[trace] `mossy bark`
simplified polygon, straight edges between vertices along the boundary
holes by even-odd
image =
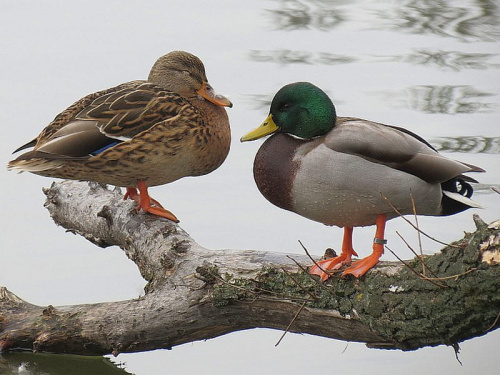
[[[279,253],[242,250],[208,250],[199,245],[177,225],[171,222],[134,212],[134,203],[122,201],[119,191],[110,191],[99,185],[75,182],[61,182],[46,190],[48,208],[55,222],[103,247],[114,245],[120,246],[131,260],[135,262],[144,278],[148,281],[145,296],[135,300],[84,305],[45,307],[28,304],[4,288],[0,288],[0,351],[16,348],[75,354],[99,354],[140,351],[172,347],[183,343],[210,338],[238,330],[263,327],[324,336],[342,340],[365,342],[370,347],[411,350],[426,346],[451,345],[482,335],[500,326],[500,222],[487,225],[475,217],[477,230],[432,256],[410,261],[405,265],[398,262],[382,262],[360,279],[332,277],[324,284],[301,268],[311,263],[308,257]],[[427,278],[420,275],[423,261],[426,266]]]
[[[289,273],[274,267],[265,268],[252,280],[219,277],[213,288],[212,297],[215,305],[222,307],[235,303],[264,297],[294,301],[299,305],[304,301],[306,307],[338,311],[346,319],[355,317],[384,339],[382,343],[369,343],[372,347],[395,348],[405,350],[413,350],[426,346],[453,345],[472,337],[480,336],[497,327],[493,325],[500,312],[500,266],[490,265],[482,258],[484,244],[492,244],[496,252],[500,251],[498,241],[500,228],[480,224],[476,232],[468,234],[462,239],[445,248],[440,253],[423,258],[428,275],[433,275],[431,280],[418,276],[408,267],[399,268],[397,272],[370,272],[361,280],[345,279],[333,277],[323,284],[319,283],[305,272]],[[422,261],[418,258],[407,264],[415,270],[422,270]],[[497,238],[496,243],[490,238]]]

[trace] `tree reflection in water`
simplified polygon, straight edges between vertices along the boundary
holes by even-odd
[[[380,10],[382,5],[379,1],[369,0],[352,5],[348,2],[340,0],[335,1],[321,0],[276,0],[276,9],[266,10],[271,16],[274,27],[281,30],[315,29],[327,31],[337,27],[347,21],[359,18],[362,12],[369,16],[363,18],[367,28],[378,29],[400,29],[415,34],[432,34],[466,40],[494,41],[500,39],[500,32],[498,26],[498,3],[493,0],[470,0],[459,3],[442,0],[410,0],[402,3],[398,2],[393,6],[385,6]]]
[[[380,2],[368,0],[354,6],[345,1],[299,0],[276,0],[277,9],[266,10],[272,15],[273,25],[282,30],[311,29],[328,30],[361,20],[366,29],[391,30],[397,29],[415,34],[431,34],[447,38],[451,37],[464,41],[492,41],[500,38],[499,8],[494,0],[470,0],[458,4],[441,0],[409,0],[401,3],[385,6],[382,11]],[[424,85],[410,87],[402,92],[382,94],[389,96],[402,106],[427,113],[459,114],[491,111],[496,105],[485,100],[494,94],[481,91],[469,85]],[[500,55],[492,53],[461,52],[456,50],[426,49],[415,49],[408,53],[388,57],[393,61],[399,61],[418,65],[457,71],[469,69],[498,69],[500,65],[494,60]],[[361,56],[349,56],[324,52],[314,52],[283,49],[274,51],[250,51],[249,56],[251,60],[259,62],[272,62],[282,64],[345,64],[359,62]],[[381,61],[385,56],[367,56],[367,60]]]
[[[495,94],[478,91],[471,86],[465,85],[446,85],[442,86],[432,85],[421,85],[408,88],[406,92],[408,99],[406,105],[415,110],[427,113],[439,113],[446,114],[471,113],[488,111],[495,105],[482,100]]]
[[[270,62],[284,64],[293,64],[297,63],[308,64],[322,64],[326,65],[343,64],[354,62],[358,58],[325,52],[313,53],[309,51],[301,51],[285,49],[271,51],[251,50],[249,54],[250,59],[257,62]]]
[[[344,1],[312,0],[307,1],[299,0],[280,0],[277,9],[271,9],[266,11],[271,15],[272,23],[277,29],[281,30],[316,29],[326,31],[335,28],[345,20],[342,11],[338,9],[338,5],[344,3]]]
[[[405,55],[395,56],[388,56],[390,61],[399,61],[418,65],[422,65],[447,69],[458,71],[465,69],[492,69],[500,68],[500,64],[490,61],[499,55],[497,54],[475,53],[468,53],[457,51],[452,51],[436,50],[434,51],[422,49],[423,50],[415,50],[411,53]]]
[[[469,136],[461,136],[459,137],[444,137],[434,138],[430,140],[431,144],[440,152],[451,152],[474,153],[500,154],[500,137]]]
[[[485,41],[492,41],[500,39],[500,33],[498,27],[498,6],[496,1],[490,0],[471,0],[458,3],[441,0],[411,0],[392,8],[390,12],[379,13],[380,18],[384,18],[393,27],[404,29],[410,33],[419,34],[429,33],[443,36],[452,37],[468,41],[476,40]]]

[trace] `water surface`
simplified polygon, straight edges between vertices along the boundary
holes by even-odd
[[[234,138],[230,155],[222,167],[206,177],[184,179],[173,184],[151,189],[152,195],[181,218],[181,225],[202,245],[211,248],[264,249],[300,254],[299,238],[316,255],[322,254],[325,248],[340,246],[342,230],[317,224],[270,205],[257,191],[251,173],[253,158],[261,142],[240,144],[238,138],[265,118],[272,97],[281,86],[294,81],[310,81],[323,88],[335,102],[339,116],[353,116],[404,127],[423,136],[445,155],[483,167],[488,173],[476,176],[483,184],[498,184],[500,175],[499,150],[500,27],[497,1],[357,1],[255,1],[249,2],[95,1],[77,2],[3,2],[1,18],[2,76],[2,159],[6,164],[11,151],[32,138],[61,110],[83,95],[126,81],[145,78],[156,58],[170,50],[183,49],[197,54],[205,63],[209,80],[216,89],[229,96],[235,105],[229,112]],[[500,337],[498,331],[462,344],[461,367],[450,347],[428,348],[410,353],[366,349],[365,345],[290,333],[276,349],[274,345],[282,333],[269,330],[252,330],[162,351],[121,355],[112,361],[124,363],[121,373],[155,374],[209,372],[221,374],[254,373],[257,367],[260,374],[325,372],[355,374],[368,365],[372,373],[444,374],[492,373]],[[0,169],[3,183],[2,248],[0,252],[0,283],[31,303],[58,305],[118,300],[138,297],[145,283],[134,266],[119,249],[101,249],[54,226],[43,206],[42,186],[48,186],[52,180],[26,174],[19,175]],[[474,228],[471,210],[449,218],[420,218],[419,223],[424,230],[444,241],[457,239]],[[416,246],[416,234],[401,219],[395,219],[387,225],[388,242],[404,259],[412,256],[396,235],[396,230]],[[476,199],[489,208],[477,211],[486,222],[500,219],[500,197],[485,190],[477,192]],[[362,256],[368,255],[374,228],[355,229],[355,247]],[[6,361],[13,371],[23,365],[28,373],[40,373],[29,368],[39,357],[0,356],[0,364]],[[425,253],[438,252],[440,245],[424,240]],[[66,374],[83,365],[63,360]],[[52,368],[43,368],[44,373],[58,374],[59,357]],[[116,369],[93,370],[89,366],[88,373],[117,373]]]

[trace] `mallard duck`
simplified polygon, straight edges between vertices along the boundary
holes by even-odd
[[[341,255],[321,261],[310,269],[310,273],[319,275],[324,282],[331,272],[322,271],[335,270],[349,264],[356,253],[352,245],[353,227],[376,225],[376,230],[372,255],[353,263],[341,274],[360,277],[377,263],[384,250],[386,221],[400,215],[394,209],[403,215],[413,213],[413,202],[419,215],[443,216],[457,213],[480,205],[470,199],[474,190],[468,182],[476,181],[461,174],[467,172],[485,172],[479,167],[447,158],[441,155],[421,137],[405,129],[356,118],[337,117],[334,105],[326,93],[311,83],[297,82],[285,86],[278,91],[272,101],[270,113],[261,126],[242,137],[240,141],[250,141],[272,134],[259,149],[254,162],[254,176],[257,186],[264,197],[277,206],[326,225],[344,227],[344,234]]]
[[[210,173],[221,165],[230,150],[230,128],[227,114],[223,106],[233,106],[228,99],[216,94],[208,82],[203,63],[198,57],[184,51],[173,51],[159,58],[153,66],[147,81],[134,81],[88,95],[76,102],[57,116],[35,139],[18,148],[15,152],[34,147],[8,164],[9,169],[32,172],[39,175],[67,179],[94,181],[127,188],[124,199],[131,198],[138,202],[138,209],[178,222],[176,217],[148,195],[148,187],[166,184],[187,176],[198,176]]]

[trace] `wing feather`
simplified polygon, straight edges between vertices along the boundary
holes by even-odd
[[[89,157],[115,145],[119,142],[126,141],[160,123],[164,126],[169,123],[169,119],[176,117],[189,103],[178,94],[165,90],[154,84],[141,81],[134,81],[86,96],[75,103],[56,117],[42,132],[37,139],[36,144],[32,141],[18,150],[35,146],[33,151],[40,156],[50,154],[51,159],[74,157],[78,158]]]
[[[338,118],[336,127],[325,139],[325,145],[335,151],[356,155],[375,163],[387,165],[392,168],[409,173],[431,183],[444,182],[463,173],[474,171],[481,172],[481,168],[450,159],[440,154],[427,142],[419,136],[407,130],[369,121],[353,118]]]

